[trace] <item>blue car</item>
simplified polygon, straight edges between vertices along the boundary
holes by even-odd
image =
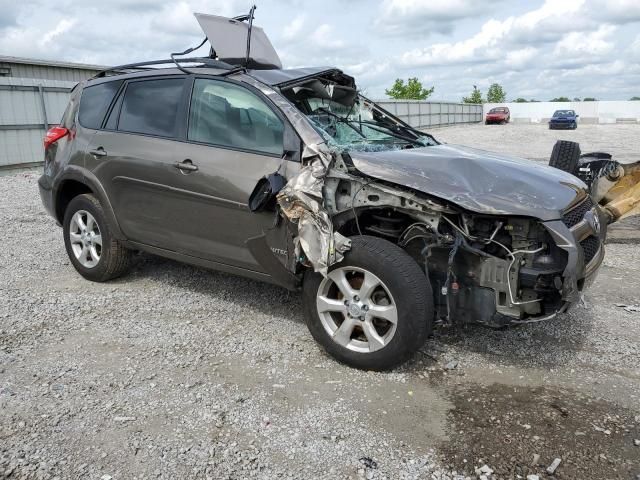
[[[549,129],[577,129],[577,119],[579,115],[576,114],[574,110],[556,110],[553,115],[549,121]]]

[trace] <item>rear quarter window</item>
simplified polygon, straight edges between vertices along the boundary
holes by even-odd
[[[102,83],[97,85],[85,87],[82,92],[79,110],[79,124],[86,128],[99,129],[111,102],[122,84],[122,80],[116,81]]]

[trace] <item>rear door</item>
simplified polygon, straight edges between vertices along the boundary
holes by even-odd
[[[184,117],[185,107],[186,82],[183,76],[129,80],[122,88],[102,128],[93,136],[87,157],[88,166],[98,178],[107,192],[121,229],[129,240],[171,250],[176,250],[174,230],[177,221],[174,197],[179,194],[172,192],[171,187],[182,174],[176,167],[177,151],[180,119]]]

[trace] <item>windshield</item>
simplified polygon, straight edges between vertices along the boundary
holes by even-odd
[[[574,115],[574,111],[572,110],[557,110],[559,111],[555,111],[553,115],[554,117],[565,116],[572,116]]]
[[[394,120],[391,116],[374,103],[358,94],[354,88],[339,85],[319,79],[314,79],[302,85],[283,90],[283,94],[290,100],[305,114],[319,134],[324,138],[328,145],[343,151],[384,151],[429,146],[437,143],[432,137]]]
[[[506,113],[506,108],[494,108],[490,110],[489,113]]]

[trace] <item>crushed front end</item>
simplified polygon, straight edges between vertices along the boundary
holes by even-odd
[[[459,215],[458,220],[445,217],[442,224],[440,242],[426,249],[427,268],[434,290],[437,314],[440,319],[451,322],[475,322],[494,327],[545,320],[565,311],[579,300],[582,292],[594,279],[604,256],[604,241],[606,234],[606,223],[601,209],[593,203],[589,195],[566,210],[562,219],[544,222],[524,217],[497,217],[474,215]]]

